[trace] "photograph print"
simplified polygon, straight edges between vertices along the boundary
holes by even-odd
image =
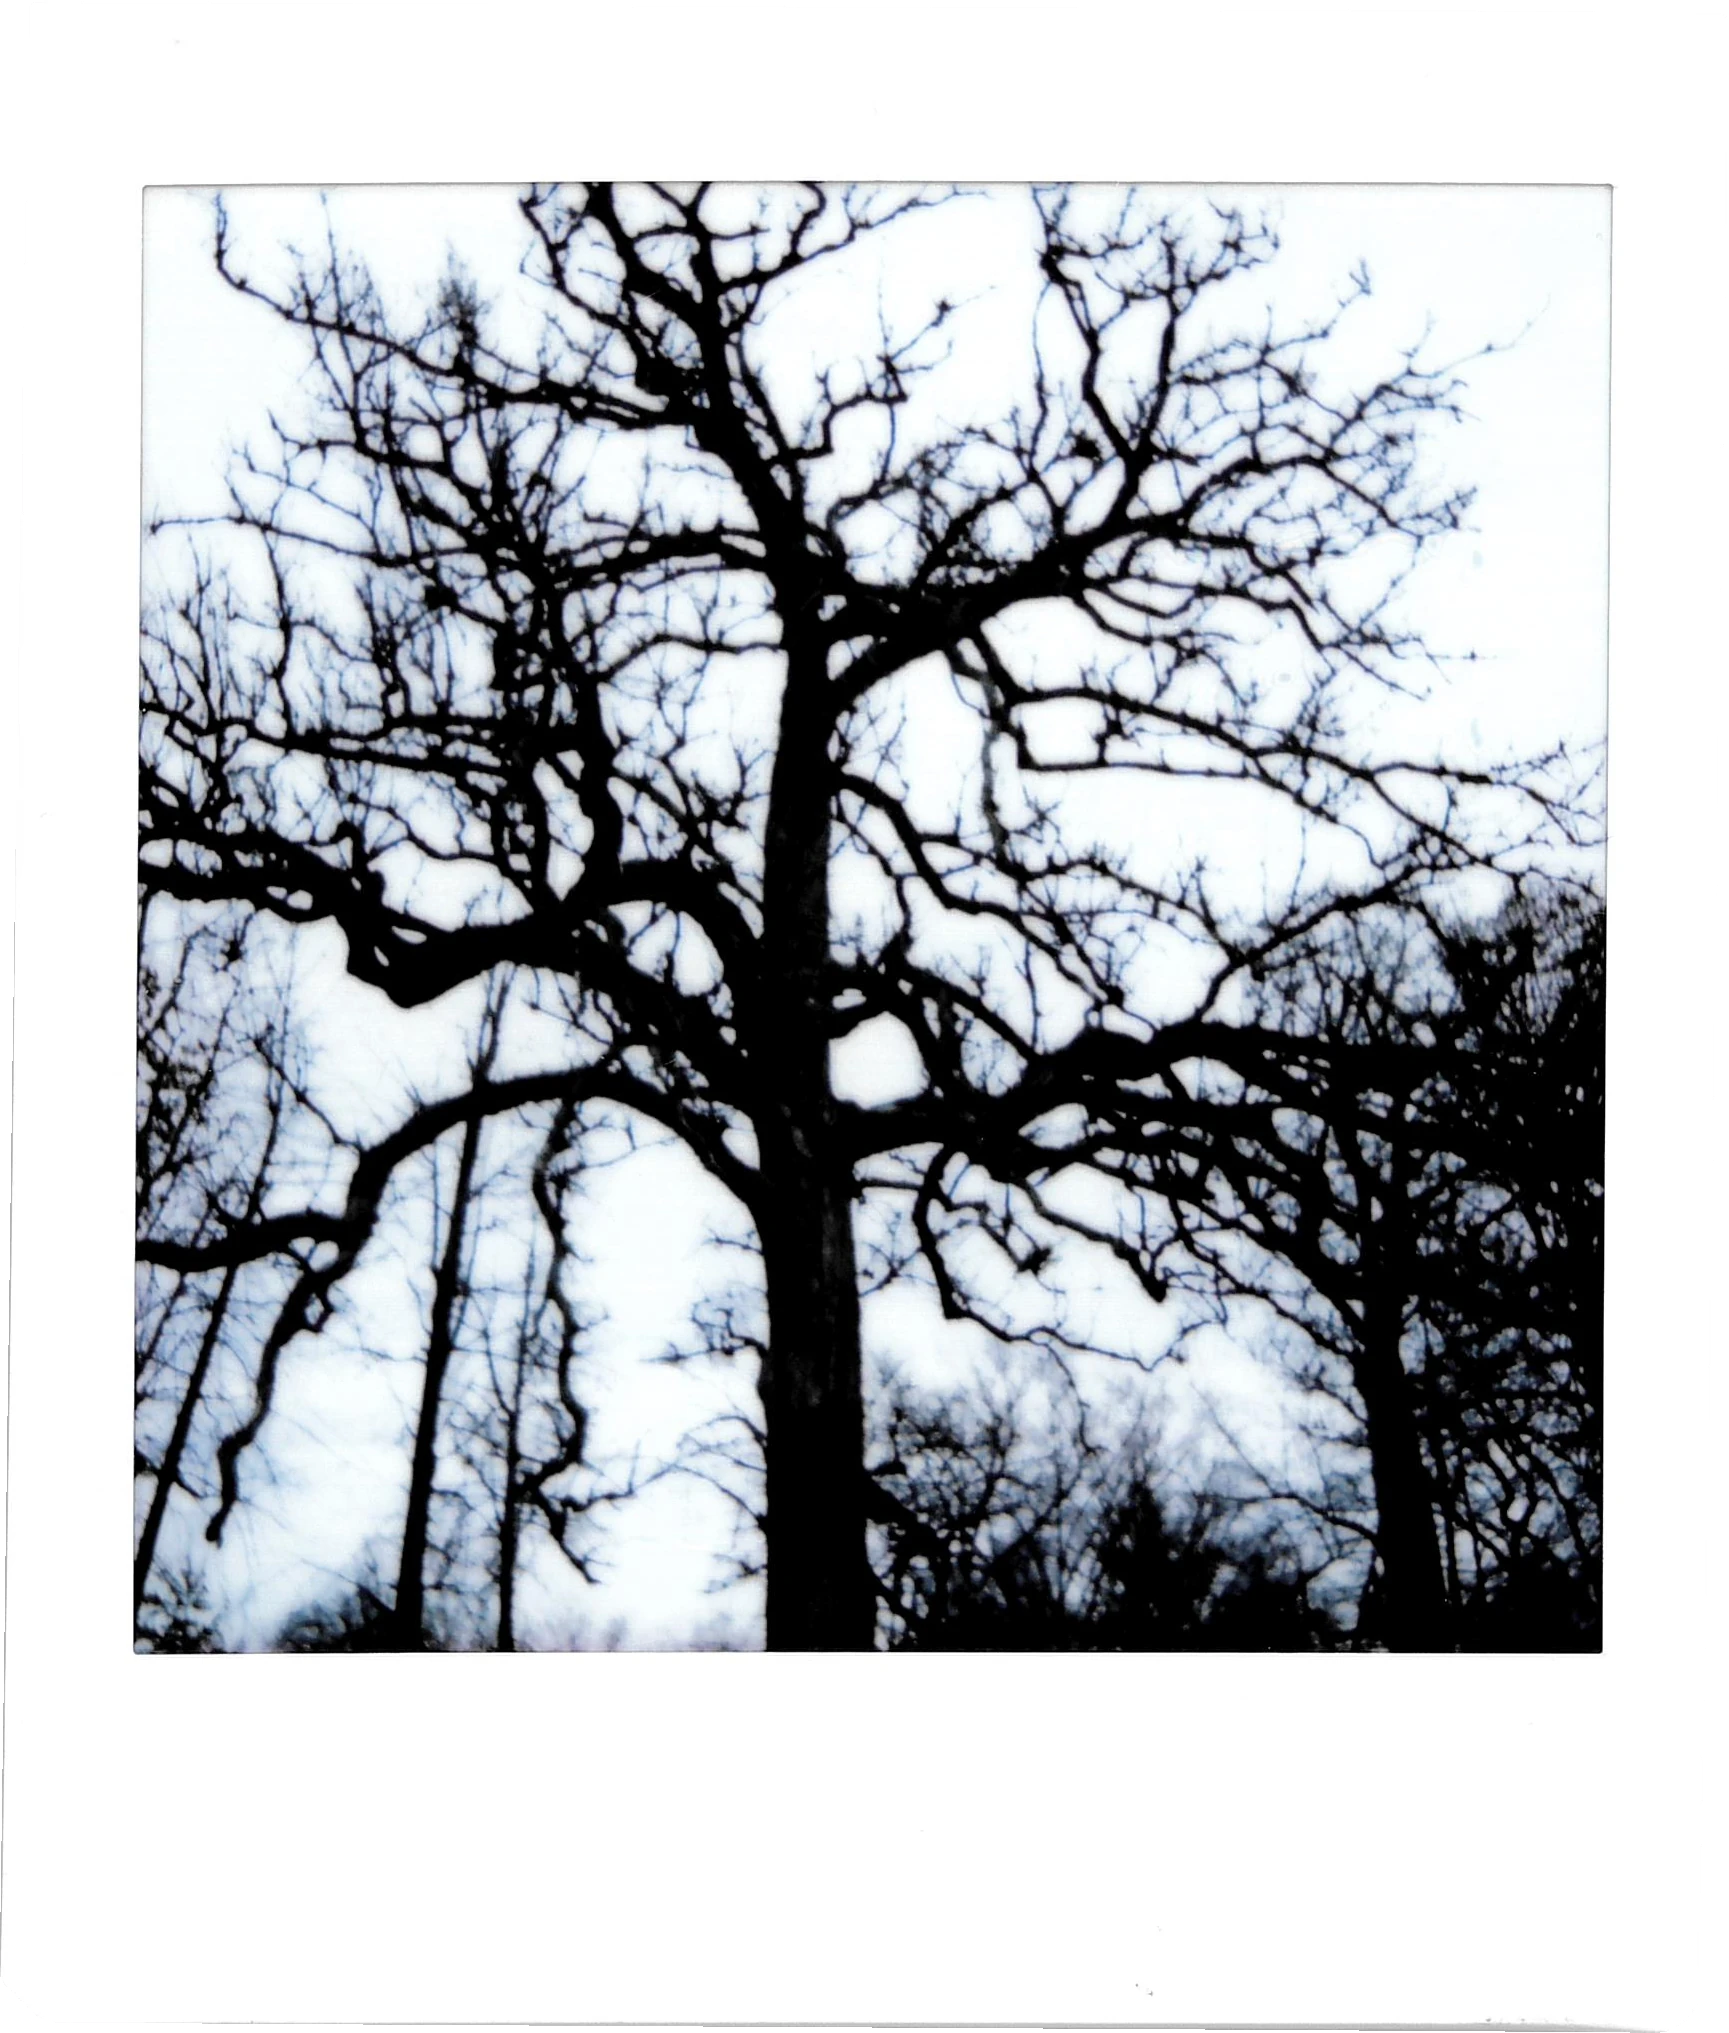
[[[1589,188],[716,185],[152,189],[145,201],[138,1006],[134,1647],[142,1653],[703,1650],[1593,1652],[1601,1647],[1609,194]]]

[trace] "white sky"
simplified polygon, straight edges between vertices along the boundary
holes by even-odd
[[[974,11],[883,7],[864,43],[851,24],[673,9],[653,93],[618,88],[641,57],[641,26],[521,9],[546,52],[509,90],[477,62],[469,11],[427,7],[425,36],[405,42],[397,12],[344,9],[340,78],[329,39],[285,36],[278,11],[176,4],[108,22],[40,11],[19,30],[14,252],[29,289],[60,306],[56,388],[16,414],[9,556],[31,587],[14,668],[19,1001],[10,1408],[4,1999],[20,2023],[556,2016],[572,2010],[574,1954],[590,2016],[1019,2018],[1258,2022],[1572,2020],[1714,2033],[1722,2004],[1709,1838],[1723,1804],[1713,1640],[1698,1618],[1726,1410],[1723,1366],[1699,1361],[1720,1197],[1702,1166],[1722,1110],[1642,1107],[1638,1068],[1714,1063],[1721,1013],[1700,928],[1721,810],[1722,656],[1686,587],[1710,588],[1720,515],[1674,358],[1720,328],[1725,283],[1702,240],[1719,183],[1720,23],[1658,0],[1611,33],[1500,5],[1407,17],[1340,5],[1295,32],[1288,8],[1246,9],[1226,68],[1216,20],[1100,6],[1084,63],[1056,65],[1047,39],[980,35]],[[130,1314],[129,1155],[134,402],[120,294],[135,271],[138,185],[226,177],[510,175],[561,149],[652,167],[1038,170],[1054,156],[1108,176],[1143,171],[1616,181],[1615,952],[1611,978],[1611,1179],[1670,1185],[1612,1195],[1609,1336],[1617,1356],[1609,1653],[1596,1661],[1018,1660],[585,1660],[415,1662],[244,1660],[205,1672],[128,1654],[129,1498],[122,1469],[84,1505],[66,1504],[67,1293],[76,1279],[83,1349],[124,1348]],[[954,1801],[1015,1810],[1016,1853],[1083,1860],[1040,1886],[1038,1924],[1004,1931],[1000,1872],[956,1870],[953,1816],[885,1802],[885,1778],[915,1757]],[[68,836],[43,759],[61,742],[66,614],[86,619],[91,819]],[[518,1868],[469,1871],[458,1931],[444,1889],[459,1860],[497,1857],[502,1804],[563,1797],[580,1769],[580,1815],[534,1811],[516,1829]],[[172,1774],[239,1774],[245,1822],[160,1811]],[[1516,1899],[1482,1898],[1484,1842],[1506,1820],[1535,1846]],[[100,1454],[124,1462],[131,1410],[117,1384],[90,1414]],[[899,1913],[944,1915],[878,1954],[886,1886]],[[413,117],[361,118],[365,87],[389,79]],[[1023,1783],[1030,1736],[1062,1752],[1061,1780]],[[1244,1919],[1245,1849],[1282,1891]],[[426,1775],[485,1760],[459,1796]],[[604,1827],[604,1865],[571,1876]],[[842,59],[848,93],[811,87]],[[835,1769],[837,1739],[873,1754]]]

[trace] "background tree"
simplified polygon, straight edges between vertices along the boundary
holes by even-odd
[[[1463,1175],[1450,1209],[1449,1279],[1435,1281],[1423,1307],[1425,1425],[1441,1491],[1450,1583],[1463,1643],[1509,1649],[1595,1647],[1600,1636],[1603,1469],[1603,1308],[1606,919],[1600,904],[1564,891],[1541,889],[1523,895],[1477,935],[1450,938],[1446,956],[1459,1014],[1487,1080],[1459,1098],[1490,1143],[1478,1176]]]
[[[187,905],[227,904],[341,932],[349,974],[405,1007],[425,1006],[504,965],[523,971],[566,1029],[530,1028],[527,1069],[424,1106],[357,1157],[345,1212],[312,1206],[145,1248],[152,1260],[200,1273],[326,1240],[265,1339],[255,1413],[224,1445],[224,1504],[268,1410],[276,1360],[353,1268],[391,1170],[433,1138],[527,1105],[606,1104],[678,1137],[745,1212],[762,1259],[760,1394],[769,1644],[857,1648],[873,1641],[860,1290],[927,1280],[945,1314],[1065,1364],[1132,1354],[1084,1327],[1098,1257],[1158,1305],[1188,1245],[1181,1166],[1228,1160],[1234,1121],[1314,1079],[1316,1040],[1255,1019],[1248,979],[1333,926],[1578,836],[1566,776],[1546,763],[1451,767],[1368,711],[1422,653],[1395,600],[1413,553],[1458,525],[1469,496],[1423,484],[1425,435],[1457,410],[1458,374],[1408,353],[1364,377],[1330,364],[1361,276],[1334,314],[1281,327],[1252,288],[1273,236],[1228,207],[1173,215],[1131,194],[1036,192],[1026,199],[828,190],[592,186],[524,198],[529,288],[493,304],[455,267],[416,313],[398,309],[336,245],[271,283],[217,226],[221,272],[305,335],[317,398],[233,476],[231,576],[200,568],[148,637],[141,826],[143,880]],[[1021,283],[989,315],[1021,336],[1002,384],[964,372],[984,315],[941,294],[836,348],[814,320],[853,307],[946,207],[1024,205]],[[831,1055],[867,1025],[888,1026],[916,1064],[906,1097],[866,1107],[837,1091]],[[1253,825],[1267,846],[1248,885],[1211,869],[1169,822],[1205,786],[1219,828]],[[1331,1039],[1335,1085],[1366,1084],[1383,1041]],[[1196,1072],[1211,1066],[1245,1084],[1225,1104]]]
[[[884,1442],[889,1458],[873,1470],[874,1514],[882,1536],[877,1567],[887,1640],[894,1647],[934,1650],[1299,1650],[1338,1646],[1347,1635],[1310,1590],[1319,1573],[1306,1570],[1300,1549],[1218,1491],[1175,1500],[1176,1479],[1150,1434],[1135,1425],[1103,1445],[1089,1435],[1084,1415],[1050,1425],[1040,1441],[1025,1396],[998,1383],[940,1399],[900,1389],[891,1393]]]
[[[494,1611],[484,1641],[497,1651],[517,1649],[517,1594],[527,1551],[538,1539],[585,1582],[593,1582],[594,1514],[628,1502],[657,1477],[637,1463],[590,1460],[590,1410],[578,1394],[581,1360],[596,1317],[576,1288],[575,1208],[590,1161],[583,1147],[593,1130],[567,1102],[534,1124],[535,1140],[518,1139],[502,1165],[478,1172],[479,1116],[465,1125],[430,1320],[429,1355],[442,1350],[443,1372],[431,1423],[443,1435],[444,1473],[441,1491],[449,1515],[448,1591],[474,1605],[490,1594]],[[436,1463],[411,1489],[403,1567],[428,1548]],[[489,1002],[482,1057],[507,1005]],[[424,1393],[414,1453],[422,1458],[429,1406]],[[405,1592],[399,1583],[394,1599],[399,1620]]]
[[[569,1231],[568,1202],[581,1174],[575,1111],[566,1105],[556,1112],[532,1165],[532,1198],[546,1229],[545,1255],[531,1239],[514,1312],[490,1312],[482,1328],[485,1387],[471,1399],[459,1446],[486,1491],[495,1543],[493,1575],[497,1604],[493,1649],[508,1651],[517,1647],[515,1601],[524,1532],[538,1517],[563,1555],[587,1578],[590,1569],[572,1534],[573,1524],[592,1504],[558,1488],[560,1478],[583,1464],[589,1413],[574,1392],[573,1374],[589,1319],[567,1285],[567,1273],[575,1253]]]
[[[392,1648],[418,1650],[425,1641],[425,1594],[431,1518],[446,1383],[473,1283],[471,1231],[483,1118],[474,1113],[466,1118],[458,1135],[455,1171],[444,1210],[427,1329],[420,1404],[414,1422],[410,1473],[397,1579],[391,1606]],[[496,1055],[502,1001],[497,984],[490,984],[471,1075],[477,1082],[486,1080]],[[435,1226],[440,1196],[434,1191]]]
[[[136,1202],[142,1253],[152,1237],[177,1234],[198,1243],[231,1223],[256,1223],[277,1180],[293,1104],[295,1046],[286,991],[272,984],[267,960],[247,966],[247,921],[234,915],[195,919],[164,940],[155,936],[147,898],[140,922]],[[135,1466],[141,1509],[135,1553],[134,1609],[137,1639],[155,1649],[187,1649],[186,1632],[210,1611],[197,1580],[184,1565],[163,1575],[157,1560],[175,1494],[204,1504],[212,1493],[200,1485],[211,1449],[197,1439],[236,1384],[257,1341],[259,1313],[281,1297],[269,1270],[234,1260],[215,1272],[178,1274],[141,1262],[137,1297],[135,1379]]]
[[[1549,1638],[1561,1588],[1570,1589],[1580,1637],[1593,1631],[1600,1489],[1602,910],[1586,895],[1537,886],[1486,925],[1459,926],[1366,915],[1285,956],[1263,994],[1266,1019],[1314,1046],[1298,1080],[1214,1079],[1190,1121],[1142,1156],[1163,1171],[1195,1283],[1224,1317],[1240,1301],[1298,1331],[1290,1370],[1304,1393],[1342,1410],[1346,1427],[1326,1435],[1327,1452],[1360,1450],[1367,1478],[1337,1470],[1314,1514],[1362,1533],[1375,1559],[1361,1630],[1399,1649],[1447,1649],[1485,1628],[1483,1610],[1520,1564],[1544,1566]]]

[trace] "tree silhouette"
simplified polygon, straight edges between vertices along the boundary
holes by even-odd
[[[889,1457],[872,1471],[873,1514],[882,1538],[877,1582],[890,1645],[925,1650],[1302,1650],[1338,1646],[1345,1634],[1310,1594],[1311,1575],[1289,1541],[1246,1517],[1223,1493],[1205,1490],[1184,1503],[1173,1501],[1157,1443],[1138,1426],[1105,1444],[1090,1437],[1084,1420],[1055,1423],[1039,1438],[1023,1396],[991,1384],[938,1399],[900,1387],[892,1392],[882,1443]]]
[[[271,991],[267,969],[251,975],[245,967],[247,922],[232,915],[196,922],[160,943],[152,931],[148,897],[140,918],[138,1098],[136,1133],[136,1204],[142,1245],[136,1312],[135,1469],[142,1506],[134,1561],[134,1608],[139,1634],[157,1649],[205,1649],[166,1641],[164,1631],[186,1634],[188,1615],[205,1615],[210,1608],[188,1570],[157,1577],[159,1548],[175,1495],[203,1496],[191,1478],[201,1452],[194,1433],[211,1420],[218,1382],[256,1336],[256,1313],[278,1295],[238,1258],[211,1272],[178,1274],[148,1264],[149,1238],[174,1234],[195,1242],[234,1222],[256,1222],[274,1185],[292,1112],[294,1044],[286,994]],[[152,1597],[153,1580],[169,1592]]]
[[[1438,1484],[1460,1643],[1497,1649],[1594,1648],[1600,1635],[1601,1585],[1606,918],[1601,905],[1563,891],[1538,890],[1518,899],[1478,935],[1449,939],[1446,963],[1482,1080],[1458,1098],[1490,1143],[1483,1163],[1462,1177],[1446,1218],[1454,1278],[1431,1291],[1423,1310],[1424,1426]]]
[[[391,1609],[400,1649],[443,1642],[423,1621],[427,1591],[415,1581],[433,1543],[434,1495],[448,1512],[450,1591],[474,1603],[488,1589],[496,1606],[486,1641],[497,1651],[517,1649],[516,1595],[526,1553],[538,1537],[586,1582],[594,1579],[586,1521],[598,1510],[626,1503],[656,1478],[632,1464],[620,1474],[589,1461],[589,1408],[578,1395],[579,1367],[593,1316],[572,1288],[574,1212],[588,1161],[579,1111],[568,1103],[554,1110],[536,1145],[515,1139],[503,1163],[481,1174],[482,1117],[470,1116],[463,1127],[438,1250],[398,1578]],[[484,1013],[474,1072],[486,1074],[510,1001],[496,984]]]
[[[460,1315],[472,1287],[470,1224],[473,1214],[483,1118],[469,1115],[460,1131],[457,1160],[439,1243],[422,1373],[421,1399],[414,1423],[410,1474],[397,1580],[392,1600],[390,1624],[393,1650],[418,1650],[425,1641],[425,1577],[445,1386],[459,1338]],[[502,1004],[495,990],[488,993],[479,1045],[471,1070],[473,1079],[484,1080],[491,1070],[497,1046]]]
[[[575,1253],[570,1237],[567,1203],[581,1172],[573,1109],[558,1111],[531,1166],[533,1204],[546,1228],[546,1257],[529,1245],[514,1308],[489,1310],[481,1327],[484,1385],[467,1403],[458,1446],[486,1493],[494,1545],[491,1577],[497,1595],[492,1647],[505,1652],[516,1648],[516,1595],[525,1534],[538,1518],[565,1558],[588,1578],[588,1565],[572,1534],[572,1525],[599,1497],[576,1498],[558,1484],[584,1462],[589,1410],[575,1395],[573,1374],[588,1321],[567,1287],[566,1270]]]
[[[350,975],[410,1009],[509,967],[532,979],[566,1028],[524,1071],[476,1078],[357,1153],[345,1203],[225,1218],[218,1233],[146,1239],[145,1259],[193,1275],[298,1251],[305,1262],[260,1347],[253,1412],[223,1440],[220,1532],[284,1355],[352,1271],[397,1166],[488,1117],[598,1105],[673,1133],[739,1204],[760,1250],[765,1329],[759,1340],[768,1644],[856,1649],[873,1643],[860,1291],[918,1278],[947,1315],[1065,1363],[1126,1350],[1086,1325],[1093,1256],[1156,1307],[1188,1257],[1196,1174],[1231,1176],[1237,1135],[1321,1080],[1361,1092],[1433,1048],[1378,1036],[1321,1037],[1257,1018],[1248,981],[1361,913],[1439,898],[1449,878],[1579,834],[1566,779],[1534,761],[1465,770],[1375,728],[1367,708],[1422,658],[1395,596],[1415,553],[1458,525],[1469,495],[1424,482],[1426,434],[1458,411],[1459,375],[1411,353],[1359,375],[1336,344],[1365,277],[1322,319],[1281,326],[1255,286],[1274,237],[1237,210],[1094,192],[998,194],[596,185],[524,197],[525,283],[493,304],[454,266],[417,311],[402,311],[335,242],[273,283],[216,218],[221,273],[304,336],[316,396],[234,472],[226,551],[211,534],[146,636],[140,870],[154,893],[340,931]],[[999,303],[898,305],[896,258],[956,208],[1017,209],[1022,269]],[[832,1055],[874,1024],[917,1060],[910,1092],[867,1105],[837,1090]],[[1250,825],[1273,844],[1247,884],[1182,844],[1201,794],[1219,830]],[[840,355],[812,322],[816,303],[852,318]],[[1005,336],[1013,359],[995,380],[968,365]],[[1383,1502],[1382,1553],[1406,1529]]]
[[[1314,1043],[1302,1088],[1216,1076],[1194,1121],[1175,1135],[1186,1179],[1168,1185],[1187,1253],[1214,1305],[1247,1300],[1300,1332],[1294,1374],[1305,1391],[1341,1406],[1367,1463],[1366,1487],[1339,1476],[1316,1511],[1361,1533],[1374,1555],[1360,1631],[1396,1649],[1449,1649],[1471,1638],[1489,1596],[1504,1594],[1516,1569],[1542,1568],[1551,1624],[1559,1578],[1568,1577],[1583,1631],[1592,1623],[1601,1489],[1602,909],[1584,894],[1532,885],[1487,926],[1367,913],[1286,954],[1262,991],[1263,1019]]]

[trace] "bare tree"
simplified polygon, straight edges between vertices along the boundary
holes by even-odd
[[[1143,1418],[1103,1443],[1090,1434],[1082,1408],[1047,1407],[1041,1422],[1023,1391],[1002,1377],[939,1398],[901,1386],[891,1389],[881,1447],[888,1457],[872,1470],[873,1514],[882,1545],[877,1567],[886,1634],[891,1645],[925,1650],[1316,1649],[1344,1643],[1344,1632],[1309,1594],[1314,1575],[1290,1535],[1211,1488],[1180,1496],[1160,1443]]]
[[[1397,620],[1396,588],[1417,551],[1459,524],[1468,495],[1424,484],[1426,434],[1458,411],[1459,372],[1408,353],[1356,379],[1336,365],[1336,339],[1366,276],[1325,317],[1281,326],[1251,286],[1276,242],[1240,211],[1098,192],[1002,194],[596,185],[524,197],[526,289],[493,305],[454,267],[418,311],[404,312],[335,244],[272,283],[217,216],[221,273],[305,336],[317,402],[233,475],[230,576],[201,565],[148,634],[141,820],[143,881],[168,896],[340,929],[351,976],[414,1008],[504,965],[528,972],[569,1015],[563,1058],[428,1105],[357,1159],[346,1207],[237,1219],[153,1255],[194,1272],[328,1240],[266,1337],[254,1415],[224,1443],[225,1489],[267,1411],[273,1363],[355,1261],[389,1169],[431,1139],[524,1104],[602,1102],[672,1131],[745,1210],[760,1248],[766,1313],[760,1375],[770,1646],[855,1649],[872,1644],[860,1284],[918,1275],[948,1313],[1067,1363],[1109,1347],[1076,1314],[1079,1258],[1099,1253],[1156,1305],[1185,1249],[1186,1166],[1232,1163],[1229,1115],[1312,1084],[1322,1046],[1253,1016],[1247,977],[1360,911],[1437,897],[1456,871],[1500,868],[1579,830],[1556,759],[1465,770],[1372,731],[1365,704],[1414,681],[1424,648]],[[814,345],[806,307],[832,278],[856,306],[946,207],[1019,207],[1023,274],[999,305],[889,306],[844,358]],[[1279,830],[1287,857],[1245,893],[1148,821],[1204,785],[1225,828],[1250,816]],[[917,1056],[914,1092],[868,1107],[837,1092],[830,1055],[867,1024],[887,1023]],[[972,348],[1019,321],[1009,382],[969,379]],[[1360,1087],[1400,1044],[1325,1040]],[[1206,1099],[1206,1067],[1244,1083],[1229,1110]]]
[[[237,1258],[215,1271],[179,1274],[148,1264],[151,1238],[176,1235],[198,1242],[232,1223],[256,1223],[270,1193],[293,1103],[292,1040],[287,996],[245,968],[247,924],[233,916],[194,923],[164,948],[148,934],[148,906],[140,921],[138,1098],[136,1188],[141,1247],[135,1374],[135,1472],[147,1492],[135,1547],[134,1612],[140,1638],[159,1649],[182,1648],[190,1611],[209,1611],[195,1580],[156,1572],[163,1527],[177,1491],[201,1501],[208,1495],[192,1481],[195,1424],[212,1416],[213,1381],[226,1351],[233,1367],[256,1340],[256,1312],[278,1294]],[[169,1593],[158,1600],[151,1591],[158,1578]]]
[[[1438,1255],[1452,1275],[1425,1279],[1421,1313],[1423,1402],[1460,1643],[1508,1649],[1590,1648],[1600,1642],[1603,1479],[1603,1311],[1606,917],[1600,902],[1562,890],[1540,887],[1515,900],[1493,923],[1447,941],[1447,971],[1481,1076],[1454,1098],[1488,1142],[1480,1163],[1460,1170],[1438,1223]]]
[[[470,1289],[469,1237],[483,1120],[478,1114],[468,1116],[460,1131],[455,1172],[444,1216],[428,1325],[420,1403],[413,1427],[414,1438],[399,1567],[391,1616],[395,1649],[413,1650],[424,1644],[425,1569],[446,1379],[457,1347],[461,1312]],[[471,1074],[476,1081],[485,1081],[495,1060],[503,1002],[499,985],[490,986]]]
[[[625,1503],[658,1476],[631,1463],[621,1472],[589,1461],[589,1409],[577,1393],[579,1363],[597,1316],[572,1287],[579,1254],[572,1234],[588,1161],[579,1111],[568,1103],[555,1110],[526,1162],[528,1189],[492,1220],[527,1239],[513,1288],[482,1293],[475,1330],[478,1347],[466,1388],[453,1410],[459,1453],[482,1489],[488,1520],[488,1573],[497,1600],[491,1645],[502,1652],[517,1649],[517,1590],[525,1552],[539,1535],[585,1582],[594,1580],[589,1523],[597,1512]],[[465,1278],[471,1297],[479,1290],[472,1267]]]
[[[1542,1549],[1591,1601],[1600,1503],[1602,911],[1587,894],[1534,886],[1489,925],[1430,924],[1418,916],[1364,915],[1285,955],[1263,991],[1263,1019],[1313,1043],[1299,1082],[1217,1072],[1158,1156],[1194,1289],[1224,1321],[1244,1301],[1297,1334],[1275,1342],[1300,1389],[1344,1412],[1323,1451],[1361,1449],[1368,1475],[1359,1488],[1345,1470],[1308,1495],[1264,1484],[1258,1493],[1361,1533],[1374,1557],[1360,1631],[1396,1649],[1448,1649],[1468,1640],[1486,1593],[1502,1592],[1522,1549]]]

